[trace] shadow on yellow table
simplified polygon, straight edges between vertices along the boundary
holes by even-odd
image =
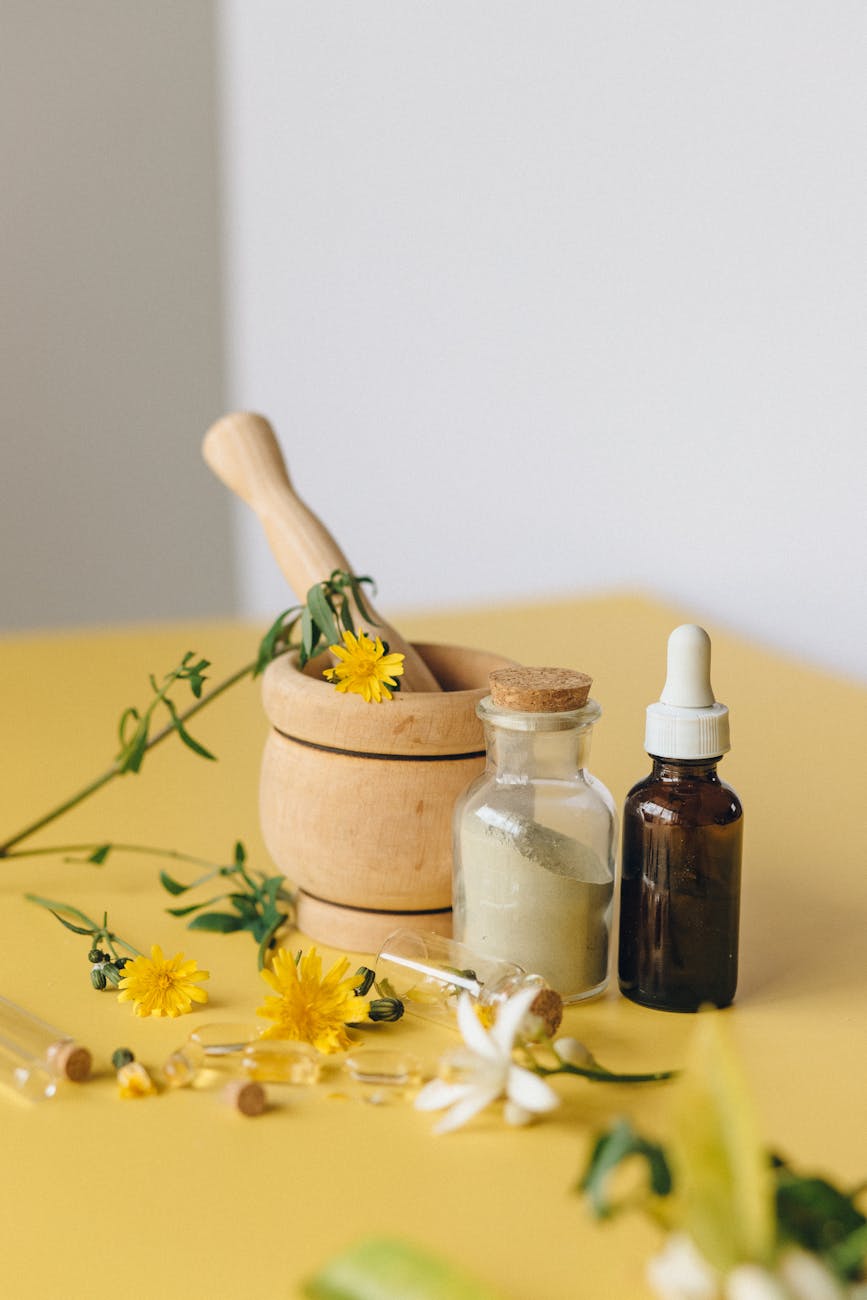
[[[115,1047],[126,1045],[155,1069],[198,1022],[248,1020],[265,993],[250,936],[190,933],[164,910],[172,901],[157,884],[158,860],[118,855],[102,866],[68,862],[58,854],[0,862],[0,993],[67,1029],[93,1048],[97,1071],[91,1084],[64,1086],[54,1100],[28,1106],[0,1097],[6,1175],[0,1200],[0,1245],[9,1297],[25,1300],[121,1293],[133,1300],[146,1297],[297,1295],[299,1283],[335,1251],[370,1233],[404,1236],[453,1260],[515,1300],[648,1296],[643,1263],[656,1242],[640,1221],[593,1224],[573,1188],[592,1132],[618,1114],[632,1115],[646,1131],[664,1132],[669,1085],[602,1088],[574,1079],[558,1080],[561,1110],[529,1130],[507,1130],[494,1110],[452,1136],[432,1137],[430,1118],[405,1105],[370,1105],[342,1094],[341,1085],[272,1090],[272,1106],[261,1118],[247,1121],[222,1104],[215,1089],[193,1088],[135,1102],[119,1100],[109,1061]],[[733,749],[721,768],[744,802],[746,816],[740,989],[728,1017],[761,1115],[767,1142],[799,1162],[853,1184],[867,1174],[863,1092],[867,1052],[867,915],[862,746],[867,727],[867,691],[744,643],[711,625],[716,693],[731,707]],[[199,625],[7,639],[0,647],[3,702],[2,839],[107,767],[116,751],[116,720],[126,707],[148,699],[147,674],[162,674],[190,648],[213,660],[214,681],[252,657],[260,629],[235,625]],[[648,767],[642,748],[644,707],[659,694],[667,633],[691,613],[622,596],[402,619],[408,635],[495,650],[525,662],[571,665],[589,671],[603,709],[590,763],[618,801]],[[266,729],[255,684],[245,681],[198,718],[195,733],[219,758],[207,764],[173,741],[150,755],[140,775],[126,775],[33,839],[32,846],[117,840],[161,846],[227,862],[236,839],[244,840],[254,865],[269,868],[257,825],[258,764]],[[176,1021],[140,1020],[113,996],[90,988],[85,941],[22,898],[28,888],[102,916],[140,948],[182,949],[211,971],[209,1006]],[[614,1070],[679,1066],[693,1020],[644,1010],[621,999],[614,988],[594,1003],[568,1010],[565,1026]],[[407,1048],[431,1064],[453,1037],[409,1016],[366,1032],[366,1041]]]

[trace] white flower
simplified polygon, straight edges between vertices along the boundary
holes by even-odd
[[[739,1265],[722,1278],[708,1263],[689,1237],[683,1234],[672,1234],[667,1238],[663,1251],[648,1262],[648,1278],[655,1292],[664,1300],[842,1300],[848,1294],[819,1259],[802,1251],[792,1250],[783,1254],[775,1273],[753,1262]]]
[[[436,1079],[425,1086],[415,1099],[415,1106],[422,1110],[439,1110],[448,1108],[447,1113],[434,1129],[436,1133],[448,1132],[461,1126],[491,1103],[502,1096],[506,1097],[505,1118],[509,1124],[525,1124],[536,1114],[549,1111],[559,1104],[558,1096],[539,1076],[513,1062],[512,1054],[516,1036],[538,990],[531,988],[521,990],[500,1005],[494,1027],[486,1031],[478,1019],[470,996],[464,992],[459,1001],[457,1011],[458,1025],[466,1046],[445,1058],[447,1066],[462,1079],[461,1083]]]
[[[647,1267],[648,1279],[656,1294],[664,1300],[717,1300],[720,1295],[720,1278],[688,1236],[676,1232],[667,1238],[662,1252],[649,1260]]]

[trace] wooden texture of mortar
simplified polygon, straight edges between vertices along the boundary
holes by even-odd
[[[447,646],[416,646],[444,689],[438,693],[414,692],[377,706],[338,692],[320,677],[323,663],[314,661],[301,671],[294,656],[284,656],[269,665],[263,684],[263,703],[272,728],[265,746],[260,789],[260,812],[265,843],[279,869],[311,899],[346,909],[396,914],[392,926],[407,923],[407,914],[442,911],[451,907],[452,859],[452,816],[456,798],[484,768],[484,734],[475,706],[488,692],[488,673],[512,663],[499,655]],[[389,929],[388,916],[369,927],[371,935]],[[307,909],[326,925],[329,908]],[[335,937],[320,932],[311,936],[338,945]],[[362,938],[368,933],[363,925],[348,928]],[[433,928],[422,914],[416,928]]]

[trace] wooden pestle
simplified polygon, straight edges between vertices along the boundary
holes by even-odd
[[[348,560],[321,521],[296,494],[273,429],[263,416],[241,411],[221,418],[206,433],[202,448],[205,461],[218,478],[252,508],[260,520],[273,554],[299,601],[303,601],[312,585],[329,577],[334,569],[352,572]],[[377,624],[370,629],[349,592],[355,624],[387,641],[392,652],[404,653],[404,673],[400,680],[402,691],[440,691],[439,684],[413,647],[364,600]]]

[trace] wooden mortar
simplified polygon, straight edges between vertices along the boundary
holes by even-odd
[[[266,847],[277,865],[298,888],[297,926],[305,935],[334,947],[364,953],[377,952],[382,940],[398,926],[451,934],[452,816],[457,795],[485,768],[484,734],[475,706],[488,692],[488,673],[514,663],[495,654],[450,646],[421,644],[414,647],[440,684],[440,692],[397,693],[392,701],[378,705],[365,703],[359,696],[339,693],[321,675],[329,660],[323,655],[300,671],[296,655],[285,655],[268,666],[263,681],[263,703],[272,728],[266,743],[261,774],[260,811]]]

